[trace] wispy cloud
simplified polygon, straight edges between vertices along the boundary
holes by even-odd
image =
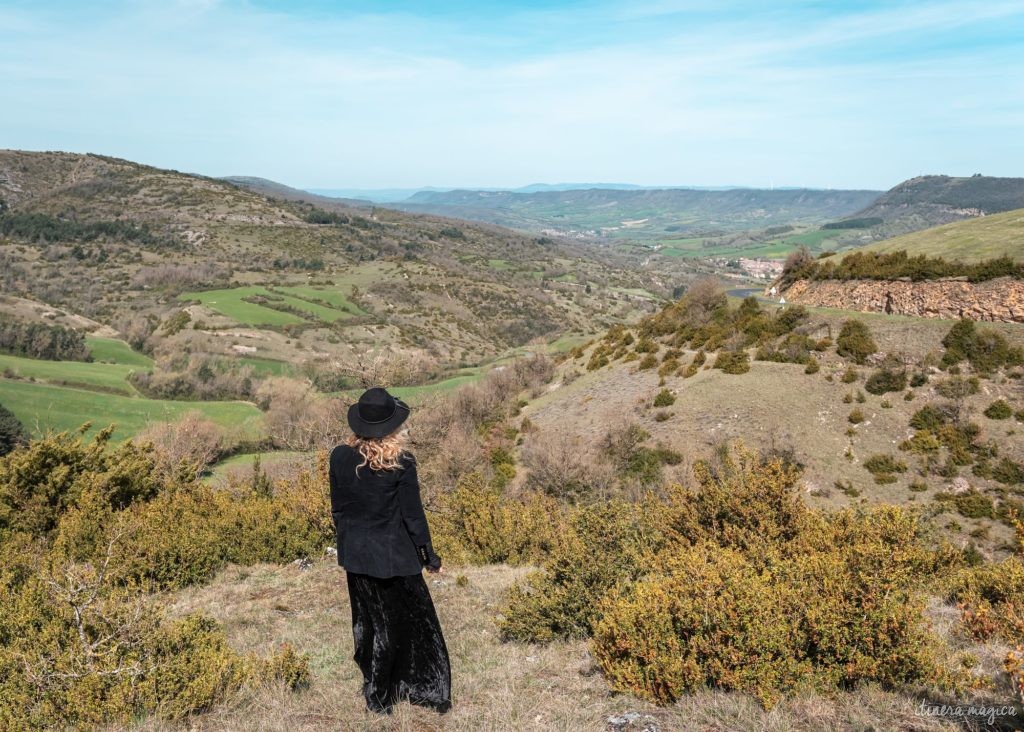
[[[333,5],[259,4],[234,0],[179,0],[173,3],[115,2],[86,10],[79,4],[0,7],[0,65],[7,113],[0,115],[0,145],[30,148],[92,150],[210,174],[249,173],[309,186],[512,185],[542,180],[614,180],[661,184],[797,184],[881,188],[920,172],[1024,174],[1024,150],[1017,133],[1024,111],[1024,8],[1019,2],[836,3],[835,7],[814,3],[696,2],[546,4],[542,7],[474,5],[464,13],[433,12],[430,3],[371,3],[362,11],[338,12]]]

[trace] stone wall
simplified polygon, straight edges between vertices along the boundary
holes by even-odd
[[[886,312],[895,314],[952,319],[963,317],[979,321],[1024,322],[1024,281],[1008,277],[973,284],[960,278],[913,282],[906,280],[861,280],[849,281],[827,280],[815,281],[799,280],[783,292],[787,301],[806,305],[869,312]]]

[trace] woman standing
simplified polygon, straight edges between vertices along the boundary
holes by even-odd
[[[354,657],[363,674],[363,692],[368,710],[390,714],[395,703],[402,699],[445,713],[450,707],[450,664],[444,637],[421,569],[441,573],[441,560],[434,551],[419,492],[415,458],[402,447],[407,430],[397,431],[410,413],[408,405],[377,386],[364,392],[357,403],[349,408],[348,421],[354,436],[331,452],[329,473],[332,514],[336,530],[338,563],[345,568],[351,604],[355,652]]]

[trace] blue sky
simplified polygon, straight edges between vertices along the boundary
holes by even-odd
[[[886,188],[920,173],[1024,176],[1024,6],[1021,0],[898,2],[726,0],[634,0],[630,2],[501,2],[204,0],[37,2],[0,1],[0,147],[96,152],[206,175],[259,175],[301,187],[517,186],[535,182],[625,182],[652,185],[724,185]]]

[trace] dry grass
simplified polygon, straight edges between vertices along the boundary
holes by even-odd
[[[429,586],[446,636],[453,670],[453,709],[444,716],[403,702],[390,719],[366,713],[360,693],[361,678],[352,657],[351,619],[343,571],[328,559],[303,572],[292,566],[231,567],[220,574],[211,585],[178,593],[172,606],[175,612],[201,610],[215,616],[225,625],[230,640],[237,649],[264,652],[285,641],[311,656],[313,687],[297,694],[272,686],[247,692],[228,703],[178,724],[143,719],[134,729],[247,730],[607,730],[609,717],[635,711],[641,717],[622,729],[699,730],[853,730],[884,729],[921,730],[962,729],[951,723],[915,714],[921,699],[871,688],[831,698],[811,695],[786,700],[767,713],[749,696],[708,691],[685,698],[674,706],[663,708],[609,690],[583,642],[556,643],[546,646],[500,643],[493,621],[503,591],[528,570],[501,565],[451,568],[441,577],[430,576]],[[455,580],[462,573],[469,582],[460,588]]]

